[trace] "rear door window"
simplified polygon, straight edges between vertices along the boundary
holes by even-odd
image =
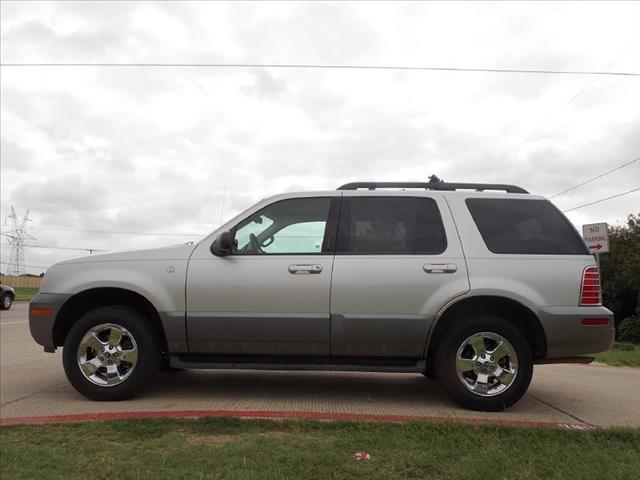
[[[589,253],[584,243],[576,231],[566,218],[556,207],[546,200],[524,200],[502,199],[472,198],[465,201],[487,247],[491,252],[499,254],[557,254],[580,255]]]
[[[441,217],[436,202],[429,198],[399,197],[343,197],[337,246],[337,253],[360,254],[440,254],[446,249],[446,240]]]

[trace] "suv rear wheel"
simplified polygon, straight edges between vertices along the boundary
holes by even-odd
[[[526,339],[520,331],[504,319],[493,315],[475,314],[458,319],[451,333],[445,337],[436,353],[435,364],[437,378],[449,395],[455,400],[467,408],[484,411],[495,411],[504,410],[519,400],[528,388],[533,372],[533,362],[531,349]]]
[[[161,344],[158,333],[140,313],[129,308],[113,306],[98,308],[87,313],[74,324],[66,338],[63,351],[63,363],[66,374],[70,382],[77,391],[90,399],[107,401],[122,400],[132,397],[154,376],[160,366],[161,356]]]

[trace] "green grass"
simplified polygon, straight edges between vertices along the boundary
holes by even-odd
[[[9,479],[36,478],[77,478],[132,479],[155,478],[212,479],[280,479],[284,478],[353,479],[478,479],[625,479],[640,478],[640,429],[607,429],[587,431],[536,429],[517,427],[414,423],[405,424],[248,420],[228,418],[205,418],[197,420],[152,419],[76,424],[1,427],[0,432],[0,477]],[[371,461],[357,462],[351,457],[358,450],[367,450],[371,456]]]
[[[619,348],[614,345],[609,351],[597,354],[595,360],[604,363],[614,366],[625,366],[640,367],[640,345],[635,345],[629,350],[624,350]]]
[[[19,287],[15,289],[16,296],[14,301],[30,301],[38,292],[39,288],[29,288]]]

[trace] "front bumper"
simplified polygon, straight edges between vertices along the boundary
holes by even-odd
[[[590,306],[588,307],[547,307],[538,311],[538,316],[545,331],[547,342],[547,358],[567,357],[577,355],[584,355],[606,351],[610,349],[615,339],[614,314],[604,306]],[[583,319],[604,319],[608,319],[608,323],[604,325],[583,325]]]
[[[50,352],[54,352],[56,347],[53,334],[56,317],[65,302],[72,295],[62,294],[58,294],[39,293],[30,301],[29,312],[29,324],[31,335],[37,343],[43,346],[45,351]]]

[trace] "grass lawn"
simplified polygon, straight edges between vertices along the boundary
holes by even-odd
[[[15,301],[20,301],[24,300],[29,301],[37,294],[39,289],[37,288],[25,288],[19,287],[15,289],[16,296]]]
[[[609,351],[597,354],[595,360],[604,363],[615,366],[625,366],[640,367],[640,345],[635,345],[629,350],[624,350],[614,345]]]
[[[422,479],[569,479],[640,479],[640,429],[609,429],[586,431],[535,429],[517,427],[414,423],[403,424],[250,420],[227,418],[204,418],[195,420],[163,419],[128,420],[78,424],[3,427],[0,431],[0,477],[9,479],[34,478],[85,478],[124,479],[160,478],[208,479],[228,478],[237,479],[261,478],[326,479],[356,478],[371,479],[409,478]],[[358,450],[370,452],[371,460],[359,462],[351,457]]]

